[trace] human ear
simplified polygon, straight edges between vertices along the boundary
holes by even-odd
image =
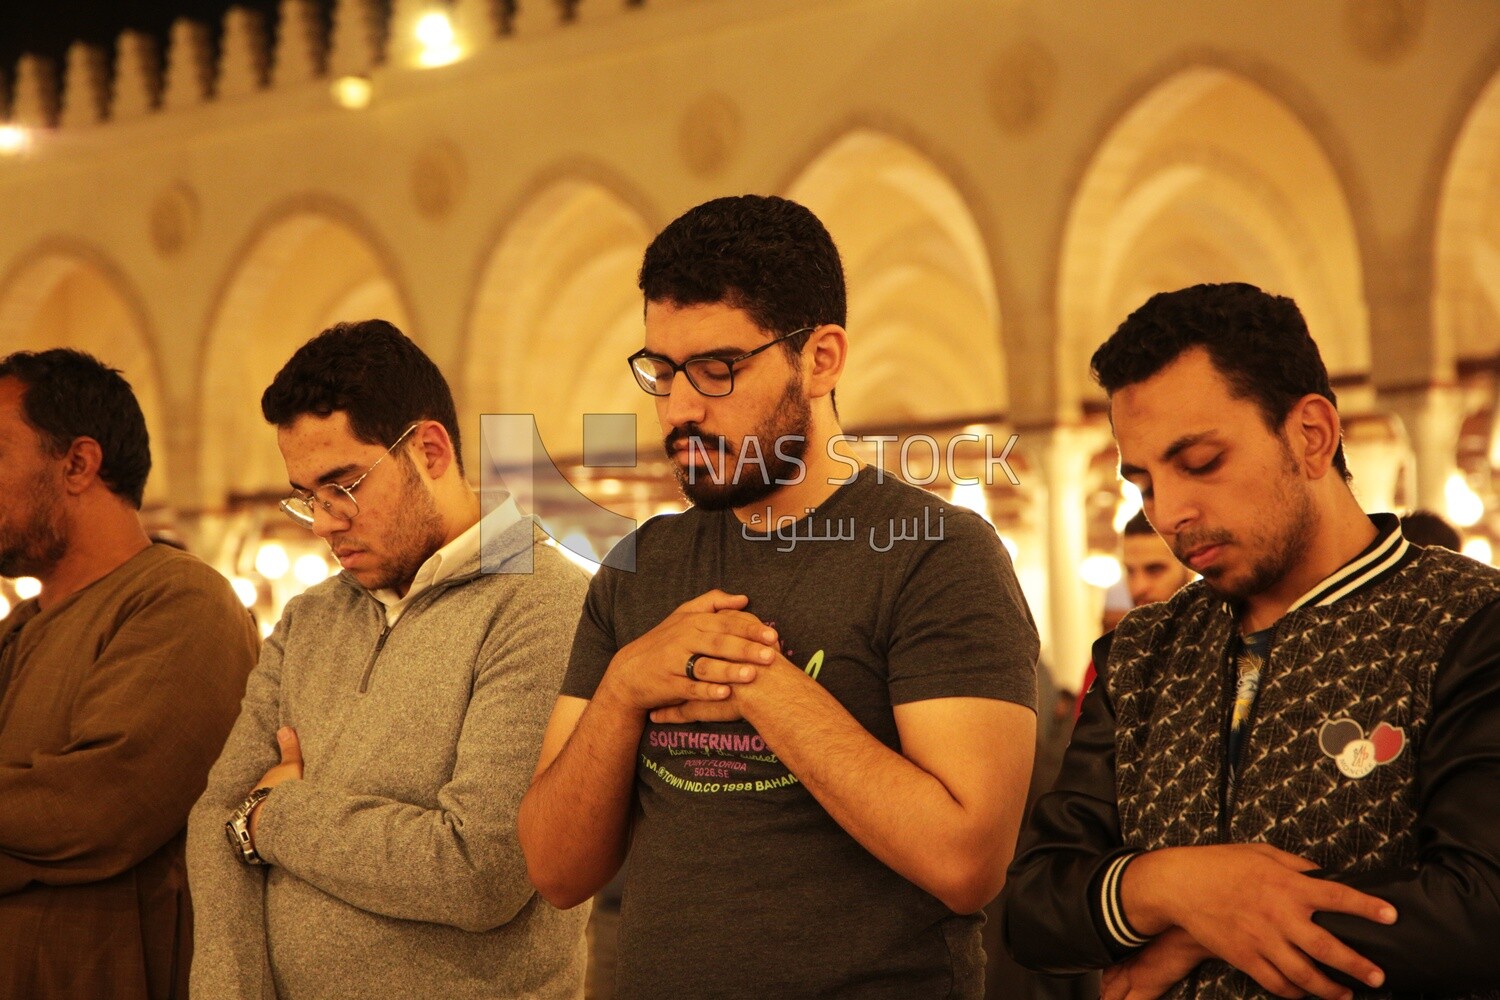
[[[452,442],[446,429],[441,423],[435,420],[425,420],[411,433],[418,453],[416,464],[432,479],[440,479],[454,460],[454,452]]]
[[[1294,452],[1304,467],[1310,479],[1319,479],[1328,473],[1342,438],[1341,420],[1334,404],[1320,394],[1309,394],[1295,403],[1285,424]]]
[[[824,324],[813,330],[803,356],[810,358],[811,368],[806,377],[808,396],[814,399],[831,393],[835,388],[844,368],[848,349],[847,333],[843,327],[836,324]]]
[[[79,437],[74,440],[62,457],[65,490],[72,495],[82,494],[97,479],[102,462],[102,449],[95,439],[88,437]]]

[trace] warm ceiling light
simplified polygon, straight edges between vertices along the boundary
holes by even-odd
[[[967,508],[987,519],[990,517],[990,510],[987,496],[983,485],[976,481],[971,483],[967,482],[961,482],[955,485],[951,492],[951,500],[955,505]]]
[[[1484,517],[1485,511],[1483,501],[1469,485],[1464,476],[1459,471],[1450,474],[1445,484],[1445,505],[1449,520],[1461,527],[1472,527]]]
[[[330,571],[327,561],[320,555],[315,553],[310,553],[298,557],[293,565],[292,571],[295,578],[302,584],[309,587],[317,584],[328,578]]]
[[[1139,488],[1133,483],[1127,480],[1120,480],[1120,487],[1121,498],[1117,503],[1112,525],[1116,533],[1123,533],[1126,525],[1135,515],[1143,509],[1143,502]]]
[[[1122,568],[1119,560],[1110,555],[1096,553],[1086,557],[1080,566],[1080,575],[1086,583],[1100,589],[1108,589],[1122,578]]]
[[[0,154],[9,155],[16,155],[26,151],[31,146],[31,131],[23,126],[12,124],[0,125]]]
[[[263,577],[270,580],[275,580],[286,576],[291,567],[289,555],[284,547],[280,543],[270,542],[262,545],[257,552],[254,563],[256,571]]]
[[[253,581],[241,576],[230,577],[230,582],[233,589],[242,605],[248,608],[252,607],[257,603],[259,598],[258,589]]]
[[[421,16],[415,26],[415,36],[421,47],[418,56],[418,64],[429,67],[445,65],[456,61],[461,56],[453,23],[445,11],[433,10]]]
[[[369,105],[372,97],[372,85],[369,78],[351,75],[338,78],[331,86],[331,92],[336,103],[341,107],[352,110],[363,109]]]

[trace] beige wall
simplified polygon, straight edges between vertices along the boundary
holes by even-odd
[[[482,23],[483,0],[458,0],[467,51],[454,65],[414,69],[407,37],[419,4],[398,0],[390,59],[372,71],[372,103],[345,111],[284,30],[281,54],[257,51],[239,21],[227,35],[216,98],[201,99],[183,69],[201,57],[184,28],[168,57],[167,110],[131,110],[132,96],[150,85],[121,57],[114,120],[80,125],[88,86],[72,73],[60,101],[64,126],[41,130],[27,154],[0,159],[0,347],[77,343],[122,364],[146,397],[163,475],[152,494],[182,513],[222,512],[230,494],[276,490],[284,475],[256,408],[260,391],[294,346],[334,319],[379,313],[399,321],[449,372],[471,427],[481,411],[534,411],[548,443],[573,440],[584,409],[638,412],[643,440],[655,436],[648,401],[628,383],[621,359],[640,343],[634,272],[648,236],[686,207],[725,192],[781,192],[803,200],[824,218],[847,256],[853,354],[840,402],[853,427],[958,424],[971,419],[1026,430],[1096,421],[1085,365],[1092,348],[1152,289],[1241,277],[1299,298],[1353,414],[1395,407],[1407,423],[1378,461],[1426,465],[1424,497],[1465,460],[1456,443],[1464,415],[1494,411],[1490,364],[1500,353],[1500,10],[1486,0],[654,0],[642,4],[581,0],[574,23],[556,24],[553,4],[532,0],[507,36]],[[1046,520],[1032,481],[1005,514],[1044,573]],[[339,0],[333,62],[358,69],[357,0]],[[21,81],[13,118],[46,119],[47,94]],[[273,86],[257,82],[254,65],[269,65]]]

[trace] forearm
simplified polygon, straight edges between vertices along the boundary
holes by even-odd
[[[1024,794],[1023,778],[1002,818],[961,798],[931,772],[881,743],[859,724],[830,693],[793,666],[784,664],[767,669],[737,697],[746,718],[831,817],[871,854],[958,913],[974,912],[990,901],[1000,889],[1015,840]]]
[[[241,863],[226,840],[223,828],[228,811],[204,798],[194,809],[189,821],[187,844],[187,865],[193,908],[193,955],[190,990],[192,997],[225,998],[229,1000],[260,1000],[271,991],[264,907],[266,868]]]
[[[1182,917],[1177,908],[1181,901],[1181,886],[1173,882],[1164,872],[1173,852],[1183,849],[1168,848],[1164,850],[1141,852],[1124,864],[1120,876],[1119,900],[1121,909],[1130,927],[1143,936],[1152,937],[1180,924]]]
[[[210,771],[205,791],[193,808],[188,822],[187,867],[193,906],[193,956],[190,996],[253,1000],[272,994],[265,927],[265,867],[245,865],[225,838],[224,825],[258,779],[277,761],[275,733],[279,716],[281,628],[266,643],[260,665],[251,673],[241,710],[219,757]]]
[[[29,865],[7,854],[0,852],[0,897],[19,890],[31,882],[34,876],[34,869]]]
[[[1334,876],[1335,880],[1393,904],[1399,917],[1393,925],[1383,925],[1342,914],[1320,912],[1313,919],[1385,972],[1387,988],[1398,992],[1454,994],[1494,989],[1500,982],[1494,959],[1496,929],[1500,927],[1500,867],[1478,858],[1457,856],[1421,864],[1415,870],[1367,872],[1352,876]]]
[[[1173,928],[1156,938],[1147,946],[1124,961],[1105,970],[1102,981],[1102,1000],[1152,1000],[1163,995],[1192,973],[1199,964],[1215,956],[1182,928]]]
[[[1112,710],[1100,679],[1088,693],[1054,789],[1036,802],[1002,895],[1002,934],[1008,950],[1026,967],[1047,973],[1070,974],[1110,966],[1129,956],[1135,949],[1109,933],[1099,895],[1112,861],[1124,852],[1115,797]]]
[[[489,930],[510,920],[533,894],[511,830],[499,817],[505,805],[487,802],[475,809],[455,802],[452,807],[429,809],[379,796],[354,794],[301,779],[280,783],[260,807],[255,838],[256,849],[268,864],[281,866],[300,879],[360,909],[395,918],[444,924],[472,931]]]
[[[0,850],[32,867],[35,880],[58,885],[91,882],[114,876],[141,862],[181,829],[201,788],[212,759],[209,740],[189,741],[138,732],[104,745],[53,755],[38,755],[27,768],[4,768],[0,775]]]
[[[1388,926],[1330,913],[1319,913],[1314,920],[1386,972],[1388,987],[1399,992],[1443,994],[1477,992],[1500,987],[1493,951],[1500,922],[1500,824],[1496,824],[1496,804],[1500,789],[1500,601],[1474,615],[1453,638],[1435,677],[1432,722],[1420,751],[1416,842],[1421,846],[1418,861],[1409,867],[1369,870],[1354,874],[1330,873],[1326,877],[1390,902],[1399,918]]]
[[[531,882],[552,905],[566,909],[585,901],[610,881],[621,867],[627,848],[635,779],[635,762],[646,714],[620,701],[607,674],[592,699],[583,706],[575,727],[557,756],[536,774],[519,808],[518,831]]]

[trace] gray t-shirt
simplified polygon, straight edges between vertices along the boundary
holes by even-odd
[[[620,942],[619,995],[625,998],[830,996],[871,998],[980,997],[982,990],[981,915],[958,915],[875,858],[839,827],[748,723],[648,724],[641,740],[636,785],[637,811],[627,867]],[[654,627],[682,603],[714,587],[750,596],[749,611],[776,626],[785,656],[820,682],[877,740],[900,751],[892,705],[935,698],[976,695],[1034,707],[1038,636],[1009,560],[992,527],[979,516],[868,467],[808,517],[764,536],[744,528],[731,512],[692,511],[648,520],[636,533],[636,572],[602,568],[590,588],[561,693],[590,699],[615,652]]]

